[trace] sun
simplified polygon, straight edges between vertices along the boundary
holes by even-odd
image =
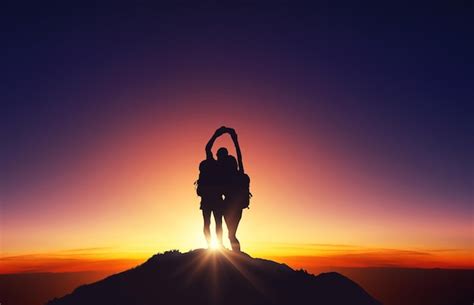
[[[219,250],[219,248],[220,248],[218,243],[216,239],[213,238],[211,241],[209,248],[210,250],[215,251]]]

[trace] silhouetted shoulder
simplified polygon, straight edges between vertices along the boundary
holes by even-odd
[[[206,159],[202,161],[201,161],[199,165],[199,169],[201,172],[206,170],[212,167],[215,167],[216,165],[216,160],[214,159]]]

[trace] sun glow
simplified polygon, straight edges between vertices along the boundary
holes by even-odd
[[[212,251],[213,252],[227,250],[226,245],[220,243],[217,238],[216,236],[212,236],[210,243],[208,246],[208,250]]]
[[[216,239],[214,238],[213,237],[209,246],[209,249],[213,251],[215,251],[219,250],[220,247]]]

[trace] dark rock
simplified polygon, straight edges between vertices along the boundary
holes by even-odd
[[[100,305],[110,304],[118,305],[185,304],[237,304],[241,305],[254,304],[307,304],[346,305],[350,304],[365,305],[379,305],[380,303],[374,299],[358,285],[349,279],[337,273],[325,273],[315,276],[304,271],[295,271],[286,265],[267,260],[253,258],[244,253],[238,254],[227,250],[213,251],[200,249],[184,253],[173,251],[155,255],[143,264],[127,271],[109,277],[95,283],[79,287],[72,293],[61,298],[50,301],[47,305],[71,305],[75,304]]]

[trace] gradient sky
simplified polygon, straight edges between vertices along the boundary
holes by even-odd
[[[204,145],[217,127],[224,125],[237,129],[254,196],[238,231],[244,250],[254,255],[283,258],[295,265],[448,267],[474,267],[474,198],[473,83],[474,59],[472,6],[422,7],[302,7],[285,5],[183,6],[163,7],[144,4],[129,7],[118,4],[106,7],[10,7],[3,12],[1,101],[2,99],[0,194],[1,258],[0,272],[95,269],[90,263],[99,260],[134,261],[171,248],[186,250],[205,246],[198,200],[193,186],[199,162],[205,157]],[[215,144],[230,146],[230,140],[224,137]]]

